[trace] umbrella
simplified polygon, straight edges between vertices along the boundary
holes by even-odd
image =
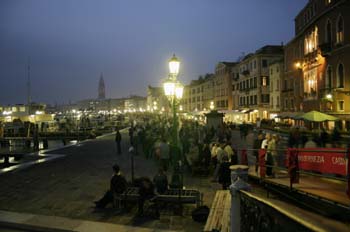
[[[316,122],[330,121],[334,121],[339,120],[338,118],[333,116],[316,111],[310,111],[298,117],[298,119],[307,120],[307,121]]]

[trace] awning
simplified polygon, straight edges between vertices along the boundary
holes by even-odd
[[[242,114],[242,112],[238,110],[220,110],[217,112],[221,113],[228,114]]]
[[[253,109],[241,109],[240,112],[246,114],[247,113],[249,113],[255,110]]]
[[[276,116],[276,118],[289,119],[287,118],[292,119],[299,119],[299,116],[303,114],[302,112],[283,112],[279,114],[277,115],[279,116]]]

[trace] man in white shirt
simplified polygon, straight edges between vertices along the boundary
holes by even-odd
[[[261,147],[263,149],[267,149],[268,143],[270,141],[271,137],[272,136],[268,133],[267,132],[265,138],[262,142]]]

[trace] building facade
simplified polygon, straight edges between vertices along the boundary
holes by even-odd
[[[232,110],[233,108],[232,87],[232,74],[234,67],[238,64],[234,62],[220,62],[216,65],[215,69],[214,86],[214,100],[215,108],[218,110]]]
[[[270,75],[269,64],[281,59],[283,56],[283,46],[268,45],[259,49],[254,53],[246,55],[238,65],[239,71],[239,76],[236,82],[236,89],[239,90],[234,92],[239,95],[239,109],[248,115],[247,120],[253,122],[260,119],[269,119],[270,105]]]
[[[201,76],[196,80],[192,80],[190,84],[185,86],[184,91],[184,96],[182,102],[183,110],[186,112],[197,112],[206,111],[210,109],[210,105],[214,100],[214,75],[212,74],[206,74],[205,76]]]
[[[282,86],[283,92],[283,110],[300,111],[307,112],[312,110],[316,110],[331,114],[341,119],[337,124],[340,129],[350,129],[350,104],[346,104],[350,99],[350,30],[348,30],[350,23],[350,1],[346,0],[310,0],[306,6],[299,13],[295,19],[295,36],[287,45],[285,49],[285,74]]]
[[[280,112],[281,98],[281,80],[283,80],[284,70],[284,61],[282,60],[277,60],[274,62],[270,63],[269,67],[270,79],[270,106],[269,113],[270,119],[275,119],[273,118],[277,117]]]

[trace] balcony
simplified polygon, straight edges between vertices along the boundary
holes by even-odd
[[[294,89],[290,88],[284,88],[284,90],[283,88],[281,92],[283,93],[292,92],[293,92]]]
[[[250,74],[249,70],[245,70],[241,73],[245,76],[248,76]]]
[[[324,57],[329,56],[332,50],[332,48],[331,43],[327,42],[329,43],[324,43],[319,45],[320,51],[321,49],[321,55]]]
[[[317,97],[317,93],[316,91],[313,91],[309,92],[304,92],[304,99],[307,100],[315,100]]]

